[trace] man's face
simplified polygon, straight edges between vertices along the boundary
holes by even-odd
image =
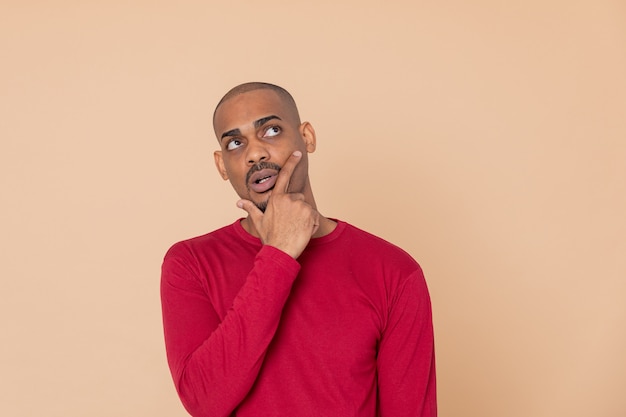
[[[303,155],[292,176],[289,185],[289,192],[309,193],[307,152],[313,152],[315,148],[315,135],[310,123],[299,123],[296,111],[274,91],[267,89],[260,89],[237,95],[222,103],[215,113],[214,128],[221,149],[214,154],[217,168],[223,178],[229,180],[239,197],[250,200],[264,210],[277,178],[278,172],[290,155],[299,149]]]

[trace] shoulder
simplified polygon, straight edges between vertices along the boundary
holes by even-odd
[[[237,222],[205,234],[176,242],[167,250],[162,263],[162,278],[163,282],[178,283],[199,280],[204,283],[209,272],[220,268],[228,259],[232,259],[233,253],[240,253],[243,240],[236,229]]]
[[[359,271],[361,276],[382,277],[390,285],[397,285],[412,276],[423,276],[422,269],[416,260],[406,251],[394,244],[380,237],[345,222],[341,222],[343,228],[338,241],[339,262],[349,263],[353,271]]]
[[[405,250],[387,240],[352,225],[346,224],[342,237],[344,241],[341,248],[343,258],[350,263],[350,270],[362,286],[375,289],[371,294],[383,295],[385,308],[381,307],[381,311],[387,311],[389,306],[393,305],[401,295],[411,293],[411,297],[428,297],[428,292],[423,271],[418,262]]]
[[[388,260],[403,260],[415,265],[417,265],[417,263],[410,254],[398,246],[380,237],[373,234],[348,223],[346,223],[345,232],[346,237],[350,240],[352,244],[358,245],[360,249],[371,253],[376,258],[384,258]]]
[[[179,241],[173,244],[167,251],[165,255],[165,259],[173,257],[180,257],[187,258],[192,257],[196,254],[208,251],[210,252],[217,251],[222,247],[231,245],[233,241],[238,240],[238,234],[236,230],[236,222],[205,234]]]

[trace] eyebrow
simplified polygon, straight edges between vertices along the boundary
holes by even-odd
[[[267,122],[271,120],[276,119],[281,120],[278,116],[274,115],[270,115],[270,116],[265,117],[258,120],[254,122],[255,129],[256,128],[258,128]]]
[[[253,122],[254,128],[258,128],[273,119],[282,120],[281,118],[275,115],[269,115],[271,116],[264,117]],[[241,130],[237,128],[224,132],[221,136],[221,140],[229,136],[236,136],[241,135]]]

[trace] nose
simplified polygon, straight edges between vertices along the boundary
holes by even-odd
[[[249,165],[253,165],[262,161],[269,159],[270,155],[265,143],[257,140],[253,140],[248,143],[246,158]]]

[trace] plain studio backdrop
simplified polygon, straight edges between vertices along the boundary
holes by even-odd
[[[236,195],[214,169],[212,153],[217,147],[210,120],[214,105],[228,88],[245,81],[268,81],[287,87],[299,103],[302,117],[316,128],[319,146],[310,163],[313,188],[321,211],[377,234],[407,250],[423,265],[434,302],[440,416],[474,417],[626,416],[626,138],[626,4],[620,0],[558,1],[278,1],[3,1],[0,7],[0,193],[1,197],[0,416],[15,417],[185,416],[169,376],[164,353],[158,292],[162,257],[173,242],[213,230],[245,214],[235,207]]]

